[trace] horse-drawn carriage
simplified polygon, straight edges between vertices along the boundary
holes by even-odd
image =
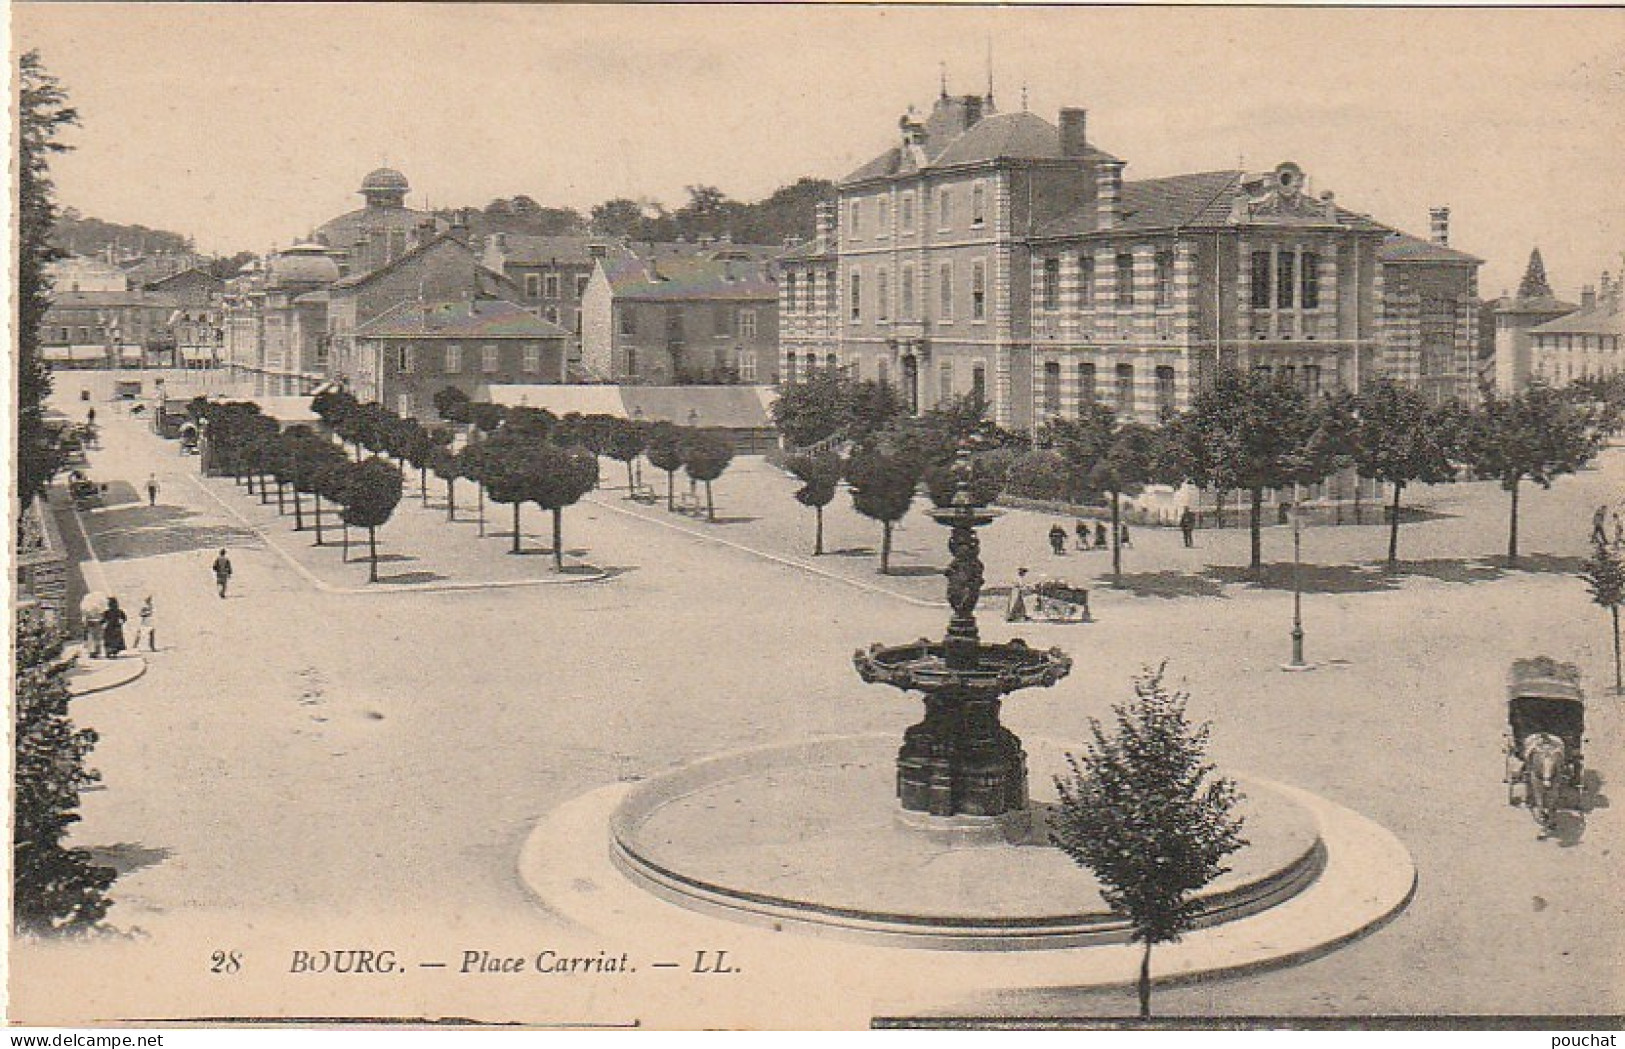
[[[1091,620],[1088,591],[1061,580],[1046,580],[1035,585],[1030,589],[1033,596],[1032,607],[1029,614],[1033,619],[1057,622],[1087,622]]]
[[[1508,678],[1508,731],[1506,743],[1506,780],[1509,804],[1518,804],[1518,785],[1523,787],[1523,801],[1543,826],[1550,827],[1563,803],[1563,791],[1571,791],[1577,802],[1583,786],[1584,700],[1578,667],[1544,657],[1514,660]]]

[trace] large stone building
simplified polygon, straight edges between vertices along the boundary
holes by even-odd
[[[230,380],[252,383],[256,395],[284,396],[308,393],[327,377],[328,347],[326,306],[328,289],[340,276],[339,264],[331,250],[317,243],[302,243],[270,256],[264,263],[252,262],[228,284],[223,304],[224,354]]]
[[[1539,249],[1534,248],[1516,296],[1503,296],[1496,302],[1494,310],[1495,336],[1495,389],[1504,394],[1515,393],[1527,388],[1533,375],[1533,343],[1532,330],[1575,311],[1579,305],[1558,298],[1550,286]]]
[[[430,213],[406,207],[405,200],[410,188],[407,178],[397,170],[382,167],[366,175],[358,192],[364,199],[364,206],[333,218],[316,229],[310,240],[330,249],[344,274],[363,273],[380,267],[411,250],[421,239],[423,229],[440,232],[446,225]]]
[[[103,368],[136,367],[171,363],[166,358],[173,346],[172,320],[180,304],[173,295],[141,289],[133,290],[79,291],[54,292],[39,329],[42,357],[56,367]]]
[[[1259,174],[1229,170],[1125,181],[1124,162],[1089,141],[1085,110],[1063,109],[1056,125],[1028,112],[996,113],[991,96],[950,96],[944,91],[928,117],[903,116],[898,144],[839,182],[835,222],[825,216],[815,242],[781,259],[782,375],[833,363],[856,375],[897,385],[912,408],[921,412],[950,397],[980,391],[999,424],[1028,430],[1089,400],[1106,400],[1124,416],[1149,421],[1187,406],[1192,392],[1217,363],[1277,369],[1312,389],[1356,388],[1380,373],[1423,388],[1436,397],[1470,397],[1474,386],[1476,259],[1448,247],[1448,213],[1436,210],[1432,240],[1410,237],[1311,191],[1304,171],[1288,161]]]
[[[566,328],[570,332],[568,358],[572,364],[581,360],[582,300],[596,260],[606,254],[610,243],[607,239],[582,236],[537,236],[497,232],[486,237],[481,250],[482,261],[487,268],[505,274],[519,289],[521,303],[535,308],[542,319]]]
[[[1586,287],[1582,291],[1580,308],[1572,312],[1529,329],[1531,379],[1553,386],[1562,386],[1578,379],[1609,377],[1625,371],[1625,358],[1620,354],[1625,342],[1625,312],[1622,308],[1622,287],[1625,283],[1625,274],[1614,278],[1605,272],[1601,277],[1600,288]]]

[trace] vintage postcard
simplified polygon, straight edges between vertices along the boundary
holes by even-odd
[[[1508,1027],[1611,1040],[1625,1010],[1620,623],[1625,597],[1625,13],[1618,9],[19,3],[11,9],[15,129],[12,293],[13,835],[7,1019],[27,1027],[249,1026],[600,1029],[1145,1026]]]

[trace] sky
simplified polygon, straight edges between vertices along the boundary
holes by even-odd
[[[906,107],[929,108],[944,68],[952,92],[984,91],[990,54],[998,108],[1028,108],[1053,122],[1061,105],[1087,107],[1091,141],[1128,161],[1128,179],[1237,167],[1263,171],[1292,159],[1344,205],[1425,236],[1430,205],[1452,207],[1452,245],[1485,258],[1480,289],[1489,296],[1516,285],[1532,246],[1539,245],[1557,292],[1569,296],[1625,262],[1625,9],[1477,10],[901,7],[860,6],[184,5],[24,4],[13,6],[13,49],[38,48],[83,117],[54,169],[61,202],[101,218],[185,232],[210,252],[285,246],[328,218],[361,204],[355,192],[367,170],[388,163],[410,178],[412,206],[477,205],[523,192],[543,204],[582,208],[619,195],[683,204],[688,184],[713,184],[736,199],[755,200],[804,175],[838,178],[894,143]]]

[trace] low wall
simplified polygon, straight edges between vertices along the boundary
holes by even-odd
[[[18,605],[30,604],[58,624],[67,626],[69,563],[68,552],[57,524],[43,496],[36,498],[20,519],[16,582]]]

